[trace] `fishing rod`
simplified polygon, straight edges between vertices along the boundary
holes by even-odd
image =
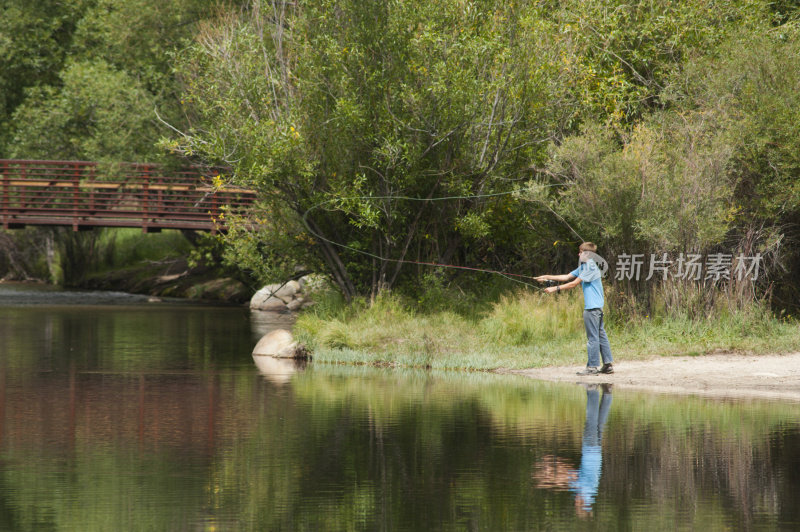
[[[334,198],[323,201],[311,207],[303,213],[302,218],[303,223],[311,235],[320,240],[330,244],[377,260],[401,264],[423,265],[428,266],[464,270],[499,275],[511,281],[539,290],[544,289],[521,279],[535,279],[535,276],[505,272],[488,269],[429,262],[382,257],[376,254],[347,245],[327,238],[313,230],[307,220],[310,213],[326,204],[342,201],[368,199],[375,200],[401,200],[427,202],[463,199],[477,199],[495,197],[513,194],[519,191],[514,190],[502,192],[483,194],[449,196],[433,198],[421,198],[405,196],[354,196],[342,198]],[[560,184],[549,184],[542,187],[560,186]],[[548,286],[553,282],[549,281]]]

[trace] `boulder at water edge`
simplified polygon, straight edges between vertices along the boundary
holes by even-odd
[[[253,295],[250,302],[250,309],[276,311],[287,311],[287,305],[300,296],[301,290],[301,285],[296,281],[292,280],[284,284],[274,284],[265,286]]]
[[[270,356],[278,358],[296,358],[298,351],[298,345],[289,331],[282,329],[276,329],[263,336],[256,345],[253,351],[253,356]]]

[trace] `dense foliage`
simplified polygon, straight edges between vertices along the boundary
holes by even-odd
[[[775,281],[771,294],[782,307],[794,300],[800,197],[798,185],[798,12],[793,3],[741,0],[722,2],[499,2],[495,0],[359,1],[253,0],[214,6],[203,0],[172,2],[97,0],[69,4],[40,2],[35,9],[7,0],[0,47],[9,60],[0,69],[3,92],[3,152],[14,156],[152,160],[167,156],[154,143],[187,158],[230,166],[226,181],[259,191],[261,229],[234,228],[226,239],[227,260],[266,282],[284,278],[299,266],[328,274],[347,299],[395,288],[418,294],[462,276],[464,271],[419,267],[420,262],[528,273],[571,267],[577,241],[594,240],[611,262],[622,253],[763,255],[772,277],[759,286],[722,286],[745,303]],[[652,306],[652,294],[639,283],[626,286]],[[660,300],[677,301],[680,288],[672,287]]]
[[[775,261],[790,248],[780,245],[797,213],[792,189],[795,134],[797,41],[793,12],[777,4],[753,2],[701,3],[544,2],[519,4],[493,1],[375,2],[283,2],[253,1],[248,8],[208,24],[180,62],[193,127],[172,144],[173,149],[233,166],[230,181],[259,189],[268,223],[260,234],[233,233],[230,260],[257,263],[264,277],[300,262],[328,271],[347,297],[394,287],[424,285],[422,271],[405,262],[432,262],[525,272],[552,266],[554,240],[563,266],[571,266],[575,241],[594,240],[611,257],[624,253],[762,253]]]

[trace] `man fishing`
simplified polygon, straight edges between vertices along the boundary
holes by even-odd
[[[596,255],[597,246],[591,242],[583,242],[579,248],[579,267],[568,274],[556,275],[541,275],[534,279],[540,282],[552,281],[566,283],[545,288],[547,293],[556,293],[574,288],[580,283],[582,287],[584,298],[584,309],[583,316],[587,339],[588,362],[586,368],[577,373],[581,376],[613,373],[613,359],[610,346],[603,323],[604,292],[602,282],[602,273],[597,263],[592,257]],[[600,368],[601,356],[603,364]]]

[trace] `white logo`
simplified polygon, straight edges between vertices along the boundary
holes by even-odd
[[[583,262],[587,262],[590,260],[594,261],[601,274],[601,277],[605,275],[609,268],[608,262],[604,258],[597,254],[593,252],[589,251],[583,251],[581,259]]]

